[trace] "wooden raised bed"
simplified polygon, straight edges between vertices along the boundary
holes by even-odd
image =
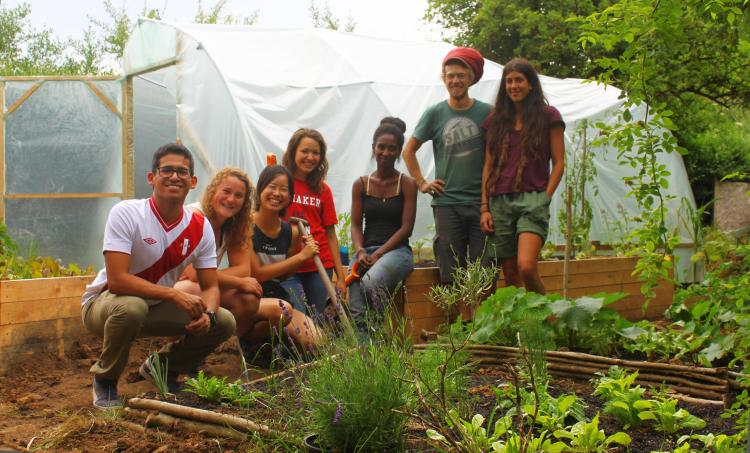
[[[574,260],[569,263],[569,281],[568,290],[569,296],[574,298],[601,292],[626,292],[629,296],[609,306],[629,320],[652,319],[660,318],[665,310],[672,304],[674,292],[674,283],[662,281],[655,290],[656,298],[651,301],[645,314],[642,310],[644,299],[640,292],[641,282],[631,274],[638,259],[634,257],[603,257],[580,260]],[[417,339],[423,330],[435,331],[438,325],[446,322],[445,314],[428,299],[430,288],[439,282],[438,267],[418,268],[406,279],[404,293],[399,310],[405,317],[413,339]],[[563,293],[563,261],[544,261],[539,263],[540,273],[548,293]],[[498,287],[505,286],[501,271]]]
[[[93,275],[92,276],[68,277],[0,281],[0,374],[5,373],[13,364],[30,359],[37,353],[54,353],[61,357],[72,343],[83,333],[84,329],[81,319],[81,297],[87,284],[93,280]]]

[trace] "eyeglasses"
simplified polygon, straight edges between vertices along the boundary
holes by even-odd
[[[158,174],[164,177],[170,177],[177,173],[178,177],[183,178],[190,176],[190,169],[183,167],[164,166],[157,168]]]

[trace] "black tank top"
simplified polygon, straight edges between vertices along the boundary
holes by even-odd
[[[257,225],[253,225],[253,236],[252,241],[254,250],[259,259],[262,264],[270,264],[282,261],[287,258],[287,252],[290,246],[292,238],[291,225],[287,222],[281,220],[281,228],[278,237],[272,238],[266,235]]]
[[[384,245],[402,225],[402,215],[404,207],[404,197],[400,187],[402,175],[400,173],[397,184],[395,196],[382,198],[369,195],[369,181],[370,177],[368,176],[365,184],[366,190],[362,196],[364,224],[364,247]],[[408,237],[398,245],[399,246],[404,245],[408,245]]]

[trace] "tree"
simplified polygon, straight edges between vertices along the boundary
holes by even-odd
[[[208,24],[244,25],[249,26],[253,25],[257,22],[259,15],[257,10],[253,12],[248,16],[234,16],[230,14],[227,14],[223,16],[221,14],[227,4],[227,0],[218,0],[216,4],[207,11],[203,10],[202,1],[198,0],[198,10],[195,17],[195,23]]]
[[[315,28],[324,28],[334,30],[342,30],[348,32],[353,32],[356,27],[356,23],[351,16],[347,17],[346,23],[342,23],[341,19],[335,17],[330,9],[328,2],[325,2],[323,9],[319,8],[313,0],[310,5],[309,9],[312,23]]]
[[[609,6],[613,1],[607,0],[428,0],[428,8],[425,14],[426,19],[442,26],[453,37],[452,42],[457,45],[471,46],[480,50],[486,58],[502,63],[518,56],[526,57],[544,74],[561,78],[570,77],[588,78],[596,73],[590,61],[604,54],[601,49],[594,46],[584,49],[578,42],[580,23],[572,20],[586,17]]]
[[[73,52],[68,52],[72,44],[71,40],[60,40],[55,38],[51,29],[37,30],[31,27],[29,16],[32,9],[27,3],[23,3],[13,8],[0,7],[0,75],[12,76],[17,75],[55,75],[80,73],[85,65]]]

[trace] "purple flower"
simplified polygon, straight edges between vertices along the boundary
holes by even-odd
[[[342,406],[340,402],[338,402],[337,405],[334,417],[332,421],[332,425],[334,425],[334,426],[338,424],[341,418],[343,410]]]

